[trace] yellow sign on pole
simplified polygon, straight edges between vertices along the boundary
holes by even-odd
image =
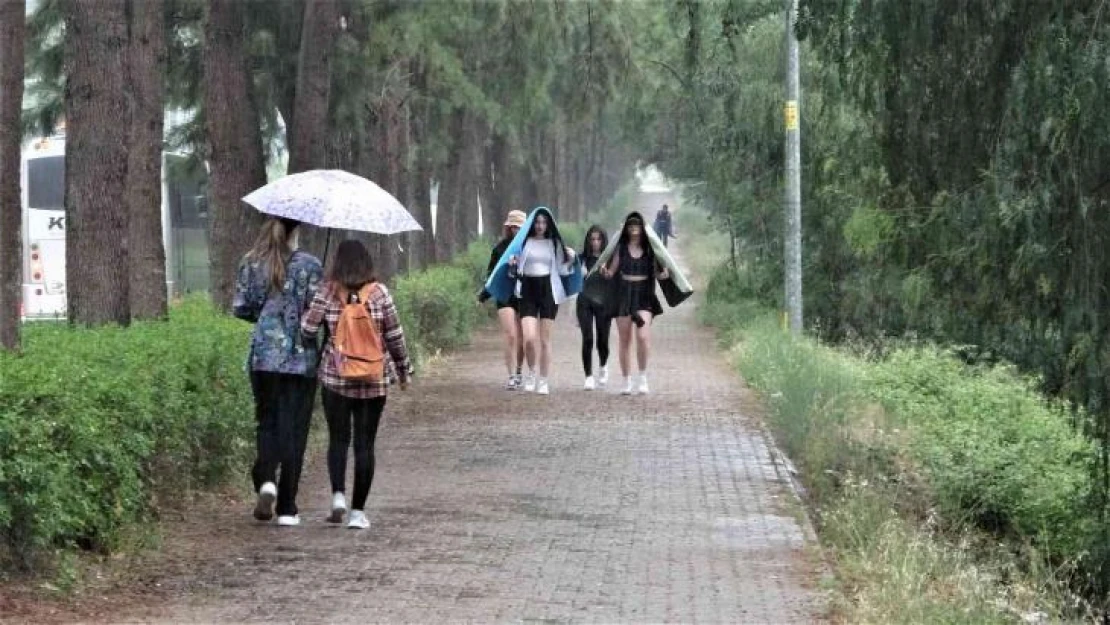
[[[791,131],[798,129],[798,106],[797,101],[792,100],[786,102],[784,108],[784,117],[786,130]]]

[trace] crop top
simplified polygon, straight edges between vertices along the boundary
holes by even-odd
[[[633,258],[626,245],[622,245],[620,249],[620,263],[619,270],[622,275],[631,277],[642,276],[649,277],[653,275],[654,256],[646,249],[639,258]]]

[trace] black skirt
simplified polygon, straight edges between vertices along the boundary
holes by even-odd
[[[619,282],[617,304],[615,317],[636,316],[639,311],[649,311],[655,318],[663,313],[663,309],[655,291],[655,280],[650,278],[645,280],[633,281],[617,278]]]

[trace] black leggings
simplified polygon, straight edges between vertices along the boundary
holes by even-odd
[[[597,306],[589,302],[582,301],[580,296],[577,307],[577,317],[582,336],[582,358],[585,374],[588,376],[592,375],[592,353],[595,342],[594,332],[596,327],[596,342],[600,366],[606,366],[609,355],[609,337],[612,318],[608,316]]]
[[[369,398],[365,399],[347,397],[324,388],[321,396],[329,429],[328,468],[333,492],[344,492],[348,450],[352,441],[352,425],[355,461],[354,466],[354,492],[351,506],[352,510],[363,510],[373,479],[375,468],[374,446],[380,420],[386,401],[386,397]]]
[[[259,371],[252,371],[250,379],[255,400],[256,420],[256,458],[252,468],[252,479],[256,493],[265,482],[277,482],[276,514],[282,516],[298,514],[296,499],[313,409],[316,384],[315,377]]]

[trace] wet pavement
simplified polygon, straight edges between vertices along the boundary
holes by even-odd
[[[565,306],[557,322],[551,396],[505,391],[497,335],[483,331],[468,349],[445,362],[404,397],[392,395],[378,443],[378,470],[368,508],[374,527],[362,533],[324,523],[329,496],[322,450],[317,448],[306,470],[299,499],[305,524],[293,529],[255,525],[249,518],[249,501],[200,510],[170,533],[156,604],[124,617],[128,620],[190,622],[605,622],[810,623],[821,619],[825,606],[816,585],[820,572],[809,546],[812,539],[783,468],[757,421],[748,412],[754,400],[716,350],[711,332],[696,326],[692,301],[657,320],[650,396],[619,396],[614,326],[611,390],[583,392],[578,335],[572,308]]]

